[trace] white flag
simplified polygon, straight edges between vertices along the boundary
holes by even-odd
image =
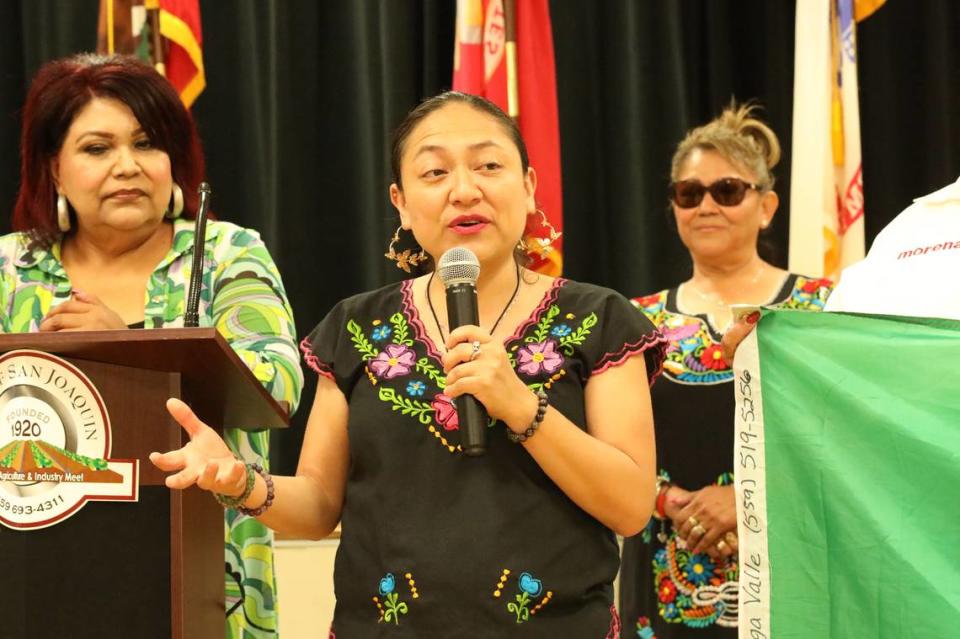
[[[789,269],[794,272],[836,279],[843,268],[864,258],[864,209],[857,74],[856,26],[853,0],[798,0],[796,14],[795,70],[790,218]]]

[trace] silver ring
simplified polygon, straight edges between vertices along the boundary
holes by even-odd
[[[476,359],[480,355],[481,351],[481,345],[479,341],[476,340],[471,343],[472,351],[469,359],[472,361]]]

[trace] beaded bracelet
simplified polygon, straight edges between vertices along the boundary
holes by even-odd
[[[656,536],[659,542],[663,544],[667,542],[668,536],[666,530],[666,524],[669,519],[665,511],[665,505],[666,497],[672,484],[669,477],[665,472],[661,471],[656,480],[657,499],[655,505],[655,510],[653,514],[654,519],[659,520],[659,530]]]
[[[653,514],[653,517],[659,520],[664,520],[667,516],[665,512],[665,502],[667,494],[671,485],[669,478],[661,474],[656,477],[656,495],[655,510]]]
[[[521,443],[533,436],[541,424],[543,420],[548,404],[548,398],[546,394],[541,388],[535,391],[538,398],[538,410],[530,426],[523,433],[515,433],[508,429],[506,434],[510,442],[517,443]]]
[[[258,464],[247,464],[248,469],[260,475],[264,480],[266,487],[266,498],[263,504],[258,507],[253,509],[240,506],[237,507],[237,511],[245,515],[252,517],[257,517],[263,514],[273,504],[275,493],[274,483],[271,476],[263,467]]]
[[[255,473],[248,463],[245,467],[246,475],[246,483],[244,491],[240,496],[234,497],[214,492],[213,494],[217,502],[225,508],[237,508],[243,504],[249,497],[253,491],[255,484]]]

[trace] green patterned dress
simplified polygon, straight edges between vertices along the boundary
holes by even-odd
[[[256,232],[226,222],[214,221],[207,224],[199,326],[215,326],[275,399],[288,402],[294,409],[299,399],[303,380],[295,338],[295,326],[280,276],[266,247]],[[225,514],[227,638],[276,637],[278,633],[276,589],[273,565],[272,532],[257,521],[227,509]],[[26,234],[14,233],[0,237],[0,324],[3,332],[34,332],[50,309],[70,298],[72,286],[60,260],[60,242],[47,249],[31,243]],[[175,220],[172,247],[148,279],[144,315],[146,328],[182,327],[194,240],[193,221]],[[228,429],[224,436],[235,453],[247,460],[268,466],[268,431],[252,432]]]

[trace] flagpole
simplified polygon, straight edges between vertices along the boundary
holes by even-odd
[[[505,27],[505,45],[507,88],[507,114],[515,119],[519,117],[519,105],[517,59],[516,25],[515,20],[516,16],[514,0],[503,0],[503,4]]]
[[[113,55],[115,50],[114,41],[114,0],[106,0],[107,8],[107,48],[108,54]]]
[[[161,9],[159,0],[145,0],[144,6],[147,12],[147,18],[151,33],[152,43],[151,43],[153,63],[155,68],[161,75],[166,76],[163,52],[163,44],[160,29],[160,13]]]

